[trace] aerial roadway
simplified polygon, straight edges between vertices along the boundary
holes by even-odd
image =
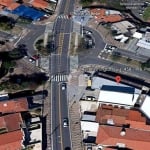
[[[63,150],[66,148],[71,148],[71,140],[70,131],[69,120],[68,109],[67,90],[67,82],[66,84],[67,79],[65,78],[69,73],[69,63],[68,50],[70,37],[70,33],[71,33],[73,28],[72,25],[72,19],[70,18],[59,18],[58,16],[61,15],[66,15],[71,14],[74,8],[74,0],[61,0],[60,3],[59,11],[58,15],[54,23],[53,32],[53,36],[55,51],[51,54],[50,59],[50,66],[51,84],[51,100],[50,98],[51,106],[51,144],[51,149],[54,150]]]

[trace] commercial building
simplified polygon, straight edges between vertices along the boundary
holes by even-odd
[[[146,32],[142,39],[139,40],[136,45],[142,48],[144,48],[150,50],[150,32],[148,31],[146,31]]]
[[[105,86],[104,84],[100,90],[99,96],[98,100],[100,104],[106,104],[121,106],[127,108],[133,107],[136,102],[139,95],[140,94],[135,94],[135,89],[133,87],[129,87],[115,86]]]

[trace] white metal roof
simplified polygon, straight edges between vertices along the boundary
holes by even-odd
[[[144,101],[140,108],[143,113],[150,119],[150,96],[147,96]]]
[[[95,122],[85,121],[81,121],[81,129],[82,131],[86,131],[97,132],[99,127],[99,124]]]
[[[137,98],[136,100],[136,96],[134,99],[134,92],[133,94],[131,93],[122,92],[110,91],[101,90],[99,96],[98,101],[103,102],[101,103],[106,103],[117,104],[122,105],[133,106],[136,102]]]
[[[134,38],[141,39],[142,37],[142,33],[137,32],[136,31],[133,35]]]
[[[150,49],[150,43],[145,41],[144,37],[143,39],[139,40],[137,44],[137,46],[148,49]]]

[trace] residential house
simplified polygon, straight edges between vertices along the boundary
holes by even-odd
[[[97,131],[98,133],[99,124],[95,122],[95,120],[96,116],[91,114],[84,114],[84,116],[83,114],[80,122],[81,124],[81,129],[83,137],[83,142],[88,143],[94,143],[96,139]]]
[[[0,101],[0,112],[1,116],[3,114],[13,113],[17,112],[21,112],[28,111],[28,105],[27,98],[21,98],[19,99],[14,99],[6,101]]]
[[[20,150],[24,147],[23,144],[24,135],[22,131],[23,130],[16,130],[18,131],[9,132],[4,134],[0,134],[0,150]]]
[[[139,110],[131,109],[127,109],[119,108],[108,105],[101,105],[98,110],[96,116],[96,122],[100,123],[99,124],[99,127],[96,139],[96,144],[97,144],[103,147],[107,150],[118,147],[125,148],[125,147],[130,149],[139,150],[147,149],[148,148],[145,148],[150,146],[150,127],[147,123],[147,119],[145,117]]]
[[[13,113],[15,114],[11,114],[0,117],[0,150],[8,150],[6,149],[13,150],[21,150],[24,146],[23,147],[24,134],[22,129],[21,128],[22,124],[23,125],[22,117],[21,119],[21,114],[19,113]]]
[[[15,114],[11,114],[0,117],[0,134],[3,133],[10,132],[18,130],[20,130],[22,125],[23,125],[23,121],[20,113],[13,113]]]
[[[109,10],[97,8],[93,9],[91,9],[90,12],[92,16],[93,16],[96,21],[100,22],[111,23],[120,21],[124,18],[123,17],[119,11]]]
[[[47,8],[48,8],[49,4],[49,3],[43,0],[34,0],[30,1],[30,4],[34,7],[39,9],[43,9],[43,10]]]
[[[123,129],[122,127],[112,126],[104,125],[100,125],[97,136],[96,140],[96,144],[101,145],[101,146],[106,148],[104,149],[107,150],[114,148],[114,149],[121,148],[126,148],[136,150],[146,150],[149,146],[150,148],[150,130],[148,131],[142,129],[128,128]]]

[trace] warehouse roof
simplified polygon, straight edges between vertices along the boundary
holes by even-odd
[[[147,96],[144,101],[140,108],[140,109],[150,120],[150,96]]]
[[[134,89],[130,87],[123,87],[119,86],[121,87],[112,86],[108,87],[110,86],[104,86],[100,91],[100,92],[99,96],[98,101],[104,103],[110,103],[123,105],[132,106],[135,104],[138,96],[138,94],[134,94]]]

